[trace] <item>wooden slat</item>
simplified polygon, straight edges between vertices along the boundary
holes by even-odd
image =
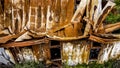
[[[12,10],[12,5],[11,4],[12,0],[4,0],[4,20],[5,18],[4,23],[4,28],[9,28],[9,31],[12,32],[11,29],[11,25],[12,21],[11,17],[12,19],[11,10],[12,12],[11,8]],[[9,13],[9,11],[10,11],[10,12]]]
[[[120,29],[120,22],[116,22],[118,23],[111,24],[107,24],[103,26],[103,28],[100,27],[98,30],[98,33],[102,33],[100,32],[104,31],[104,33],[109,33],[114,31]]]
[[[92,35],[90,35],[89,40],[91,40],[97,42],[106,44],[115,42],[116,41],[120,41],[120,39],[108,39],[99,37]]]
[[[92,0],[88,0],[87,3],[86,16],[86,17],[90,19],[91,21],[85,21],[87,22],[84,32],[84,36],[88,35],[91,28],[91,24],[90,24],[92,20],[92,18],[93,14],[91,13],[95,12],[90,9],[93,9],[94,5],[95,7],[96,2]],[[92,5],[92,3],[93,3],[93,4]]]
[[[40,44],[39,44],[37,45],[32,46],[34,56],[35,56],[37,62],[40,58]]]
[[[104,38],[105,38],[114,39],[112,38],[116,39],[120,39],[120,34],[98,34],[96,35]]]
[[[87,38],[87,36],[83,36],[73,37],[61,37],[48,35],[46,36],[48,37],[52,40],[65,41],[71,41],[69,40],[73,41],[71,40],[77,40],[85,38]]]
[[[73,17],[74,7],[74,0],[69,0],[67,4],[66,17],[66,18],[65,22],[66,21],[65,23],[71,23],[71,18]],[[66,27],[64,31],[65,33],[66,38],[67,37],[71,37],[75,36],[75,33],[73,29],[74,29],[72,25],[71,25],[67,27]]]
[[[26,26],[28,19],[27,14],[28,16],[29,10],[28,11],[30,4],[29,0],[25,0],[23,3],[23,0],[21,6],[22,4],[22,23],[21,21],[22,25],[22,30],[20,31],[24,30],[25,25]]]
[[[28,46],[35,45],[43,43],[48,43],[48,40],[44,39],[40,39],[42,40],[34,40],[21,42],[14,42],[3,44],[1,46],[6,48],[13,47],[23,47]]]
[[[82,19],[82,17],[85,11],[85,9],[87,5],[87,0],[81,0],[81,1],[78,7],[73,16],[71,20],[71,22],[77,21],[81,21]]]
[[[112,24],[110,24],[105,26],[105,33],[113,32],[114,31],[120,29],[120,22]]]
[[[5,43],[10,40],[16,38],[20,36],[26,32],[26,30],[24,30],[24,31],[15,35],[10,35],[3,37],[0,38],[0,43]]]
[[[103,24],[103,22],[108,14],[112,9],[115,5],[116,4],[110,1],[108,1],[108,2],[101,12],[100,12],[98,16],[96,16],[94,23],[94,27],[92,28],[97,31],[96,28],[97,30],[97,26],[98,28],[102,22]],[[96,12],[97,12],[97,11],[96,10]]]

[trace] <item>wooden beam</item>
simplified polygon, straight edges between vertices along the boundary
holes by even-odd
[[[100,33],[104,31],[104,33],[109,33],[114,31],[120,29],[120,22],[116,22],[118,23],[111,24],[107,24],[102,27],[100,27],[98,28],[98,32],[96,33]]]
[[[91,24],[89,23],[93,23],[92,22],[92,18],[94,11],[90,10],[93,9],[95,5],[97,2],[96,3],[97,0],[96,1],[90,0],[88,0],[87,3],[86,13],[86,17],[90,19],[91,21],[87,21],[84,16],[84,20],[87,22],[84,32],[84,36],[88,35],[91,29]]]
[[[41,39],[39,40],[33,40],[21,42],[12,42],[4,44],[1,45],[1,46],[6,48],[13,47],[21,47],[34,45],[45,43],[48,43],[48,40],[46,39]]]
[[[112,39],[114,38],[115,39],[120,39],[120,34],[98,34],[96,35],[102,37]]]
[[[20,36],[26,32],[26,30],[23,31],[17,34],[13,35],[9,35],[4,37],[0,37],[0,43],[5,43],[10,40],[14,38],[16,38]]]
[[[120,39],[108,39],[99,37],[94,35],[90,35],[89,40],[95,41],[96,42],[105,44],[112,43],[116,41],[120,41]]]
[[[118,23],[107,25],[106,25],[105,29],[105,33],[113,32],[114,31],[120,29],[120,22]]]
[[[48,35],[46,36],[50,38],[50,40],[55,40],[62,41],[66,41],[79,40],[80,39],[87,38],[87,36],[83,36],[71,37],[64,37],[52,36]]]

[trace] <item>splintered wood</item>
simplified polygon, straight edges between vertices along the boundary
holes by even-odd
[[[3,47],[8,48],[12,47],[14,48],[10,51],[15,54],[15,59],[23,61],[23,59],[30,60],[43,60],[43,59],[51,63],[49,60],[51,59],[50,46],[48,45],[53,45],[48,42],[52,40],[60,41],[61,45],[62,58],[62,62],[68,62],[68,65],[74,65],[84,63],[88,63],[89,60],[90,50],[92,47],[94,42],[105,44],[112,44],[113,42],[120,41],[120,34],[112,34],[113,31],[120,29],[120,22],[119,22],[112,24],[108,24],[104,23],[104,21],[107,16],[116,4],[108,0],[104,7],[101,0],[80,0],[80,2],[77,6],[76,1],[77,0],[4,0],[0,0],[0,46]],[[99,56],[100,61],[98,62],[104,62],[102,61],[108,60],[109,55],[108,53],[110,53],[112,46],[107,45],[109,46],[106,48],[101,49],[104,50],[106,54],[107,52],[107,57]],[[20,47],[25,47],[33,45],[35,45],[30,48],[22,48]],[[115,43],[113,47],[119,47],[118,46],[119,43]],[[113,48],[114,50],[111,54],[112,58],[115,52],[116,52],[114,48]],[[102,50],[99,55],[104,55]],[[118,48],[117,53],[117,55],[120,50]],[[80,41],[80,39],[83,40],[84,38],[84,41]],[[106,50],[110,48],[110,50],[106,51]],[[30,56],[32,56],[32,59],[30,59]],[[114,55],[117,57],[119,56]],[[105,58],[102,60],[100,59]]]
[[[45,37],[45,36],[51,39],[56,40],[64,41],[69,40],[76,40],[84,38],[88,38],[91,40],[96,41],[93,39],[92,33],[93,35],[96,34],[109,33],[119,29],[120,27],[120,26],[116,24],[119,24],[119,22],[114,24],[110,24],[104,25],[104,21],[106,17],[115,5],[115,3],[108,1],[104,8],[102,5],[102,1],[100,0],[81,0],[75,11],[75,0],[24,0],[4,0],[4,3],[1,3],[3,1],[0,1],[0,18],[1,18],[0,23],[0,33],[1,39],[0,43],[6,43],[6,42],[14,39],[14,41],[22,41],[25,39],[29,39]],[[104,41],[100,43],[104,43],[106,38],[100,40]],[[99,37],[97,41],[100,42],[99,40],[100,36],[96,36]],[[91,35],[92,37],[90,37]],[[2,40],[3,39],[5,40]],[[108,42],[109,44],[109,41]]]

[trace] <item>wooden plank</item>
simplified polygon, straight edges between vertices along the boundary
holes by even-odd
[[[35,61],[38,61],[40,58],[40,44],[36,45],[33,45],[32,48],[35,59],[36,57]]]
[[[87,36],[83,36],[71,37],[61,37],[53,35],[53,36],[47,34],[46,36],[52,40],[65,41],[71,41],[69,40],[73,41],[71,40],[77,40],[85,38],[87,38]]]
[[[88,18],[91,20],[92,20],[92,18],[93,14],[91,14],[95,11],[92,11],[94,6],[95,6],[96,2],[92,0],[88,0],[87,3],[86,16]],[[87,22],[84,32],[84,36],[88,35],[90,30],[91,30],[91,23],[90,25],[91,21],[86,21]],[[92,5],[92,3],[93,3],[93,4]],[[91,11],[91,9],[92,9],[92,10]]]
[[[120,22],[117,22],[113,24],[107,24],[103,27],[106,29],[114,26],[120,25]]]
[[[101,23],[98,29],[97,33],[105,33],[105,28],[103,24],[104,23]]]
[[[61,30],[56,33],[59,33],[55,36],[65,37],[65,33],[64,30]]]
[[[16,38],[20,36],[26,32],[26,30],[24,30],[24,31],[15,35],[10,35],[3,37],[0,38],[0,43],[5,43],[10,40],[14,38]]]
[[[22,11],[21,13],[22,5],[22,1],[18,0],[12,0],[12,13],[11,11],[12,15],[12,22],[11,27],[13,35],[14,34],[16,34],[20,32],[22,27],[22,22],[21,24],[22,20],[21,22],[22,14],[21,16]],[[16,7],[16,5],[17,5],[17,6]]]
[[[67,8],[66,12],[67,10],[66,14],[67,12],[66,17],[66,21],[65,19],[66,22],[64,23],[71,23],[71,20],[73,16],[74,8],[74,0],[69,0],[67,6]],[[67,27],[66,27],[64,31],[65,33],[66,38],[67,37],[71,37],[75,36],[75,33],[72,25]]]
[[[113,38],[116,39],[120,39],[120,34],[98,34],[96,35],[104,38],[113,39]]]
[[[0,26],[0,32],[4,27],[4,7],[3,9],[4,5],[4,0],[1,0],[0,3],[0,24],[1,28]],[[2,2],[3,2],[3,3],[2,4]]]
[[[53,13],[51,13],[52,9],[51,2],[53,1],[49,0],[48,3],[47,9],[47,13],[46,24],[46,31],[48,32],[52,27],[53,20],[52,22],[53,19],[52,16]]]
[[[59,27],[61,24],[65,24],[63,23],[65,18],[63,19],[64,16],[66,13],[63,13],[63,12],[66,12],[66,9],[64,7],[66,7],[66,6],[64,6],[66,4],[66,1],[63,0],[63,1],[62,0],[56,0],[56,7],[55,7],[55,17],[54,20],[56,24],[53,26],[53,28],[56,28],[57,25]],[[64,37],[66,35],[64,34],[64,30],[57,31],[58,36]],[[65,4],[62,4],[62,2],[65,3]],[[65,10],[65,11],[62,11]],[[62,9],[63,8],[63,10]],[[63,13],[63,14],[62,13]]]
[[[72,25],[65,28],[65,36],[68,37],[74,37],[75,36],[74,32],[75,33],[73,29],[73,26]]]
[[[50,46],[50,48],[60,48],[60,45],[53,45],[55,46]]]
[[[46,19],[47,7],[47,1],[45,0],[40,0],[41,2],[40,3],[42,4],[39,5],[38,18],[37,26],[38,28],[37,27],[36,32],[45,32],[46,28]]]
[[[71,20],[71,22],[77,21],[81,21],[83,15],[85,11],[85,9],[87,5],[87,0],[81,0],[81,1],[78,7],[73,16]]]
[[[75,26],[73,31],[75,32],[72,34],[76,34],[72,36],[77,36],[77,35],[82,33],[77,32],[82,29],[82,22],[81,24],[82,17],[85,11],[87,4],[87,0],[81,0],[80,4],[79,4],[77,9],[74,14],[71,20],[72,23],[75,23],[74,26]],[[79,23],[76,24],[77,21]],[[79,26],[79,30],[78,28]],[[77,28],[77,29],[76,30],[76,28]]]
[[[45,44],[41,47],[43,47],[43,56],[46,61],[49,60],[50,60],[51,56],[50,50],[49,45],[50,47],[50,43],[46,43],[48,44]]]
[[[74,37],[77,36],[75,37],[79,36],[82,36],[83,34],[82,30],[83,24],[84,23],[78,22],[77,21],[73,23],[73,27]]]
[[[108,14],[112,9],[115,5],[116,4],[110,1],[109,0],[103,9],[95,19],[94,17],[94,27],[93,28],[96,32],[97,30],[96,31],[97,27],[101,26],[100,25],[104,20]],[[97,11],[96,10],[96,12],[97,12]]]
[[[40,39],[42,40],[34,40],[21,42],[14,42],[3,44],[1,46],[6,48],[13,47],[22,47],[34,45],[45,43],[48,43],[48,40],[44,39]]]
[[[4,23],[4,28],[8,28],[11,34],[12,32],[11,28],[12,18],[11,20],[12,16],[11,13],[12,9],[11,11],[12,7],[12,2],[11,4],[12,0],[4,0],[4,20],[5,18]]]
[[[120,39],[109,39],[98,37],[99,36],[90,35],[89,40],[95,41],[96,42],[105,44],[112,43],[116,41],[120,41]]]
[[[114,31],[120,29],[120,22],[113,24],[109,24],[105,26],[105,33],[113,32]]]
[[[107,24],[103,26],[103,28],[100,27],[98,30],[98,33],[102,33],[100,32],[104,31],[104,33],[109,33],[114,31],[120,29],[120,22],[116,22],[118,23],[111,24]]]

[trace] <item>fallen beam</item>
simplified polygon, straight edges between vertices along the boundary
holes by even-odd
[[[120,41],[120,39],[108,39],[99,37],[94,35],[90,35],[89,40],[95,41],[96,42],[105,44],[112,43],[116,41]]]
[[[22,47],[34,45],[45,43],[46,43],[50,42],[46,39],[41,39],[39,40],[33,40],[21,42],[11,42],[6,44],[2,44],[1,47],[9,48],[10,47]]]
[[[10,35],[3,37],[0,38],[0,43],[5,43],[10,40],[16,38],[20,36],[26,32],[26,30],[25,30],[22,32],[14,35]]]

